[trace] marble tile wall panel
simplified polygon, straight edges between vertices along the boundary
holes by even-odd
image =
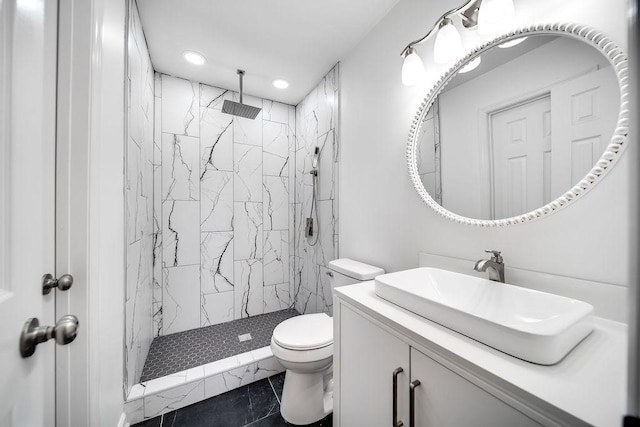
[[[234,202],[234,241],[234,260],[261,259],[263,255],[262,235],[263,233],[262,203],[240,202]]]
[[[292,302],[290,286],[288,282],[276,285],[264,286],[264,303],[263,312],[268,313],[286,309],[291,307]]]
[[[264,226],[264,230],[288,230],[289,226],[289,200],[288,177],[278,177],[264,176],[264,189],[263,202],[264,212],[263,216]]]
[[[288,163],[289,171],[289,219],[288,224],[289,236],[289,284],[291,303],[293,303],[295,296],[295,285],[296,257],[295,244],[296,240],[295,236],[296,202],[295,192],[296,184],[296,110],[294,106],[288,106],[288,141],[289,159]]]
[[[338,252],[336,243],[339,236],[337,210],[337,189],[339,150],[339,65],[336,65],[296,108],[295,127],[296,131],[295,162],[295,184],[291,191],[295,194],[294,218],[294,264],[291,272],[294,280],[293,295],[296,309],[303,313],[322,311],[327,312],[331,305],[327,298],[321,275],[321,267],[326,267],[328,262],[338,257]],[[317,200],[313,204],[314,182],[310,174],[315,147],[321,148],[317,182]],[[305,224],[308,217],[313,217],[315,235],[309,238],[305,237]]]
[[[337,168],[337,160],[334,154],[336,151],[336,134],[335,130],[331,130],[318,138],[318,146],[321,147],[319,163],[319,170],[323,172],[318,174],[318,194],[319,200],[335,200],[335,171],[333,170]]]
[[[140,148],[130,136],[127,140],[127,173],[125,186],[126,196],[127,241],[128,244],[134,243],[142,237],[144,226],[144,211],[141,217],[138,211],[141,207],[138,202],[139,196],[142,191],[142,181],[141,158],[142,154]]]
[[[318,121],[318,135],[323,135],[331,130],[337,129],[336,124],[336,117],[333,111],[338,108],[336,100],[338,85],[338,68],[334,67],[323,79],[317,88],[317,98],[318,100],[316,113]]]
[[[318,203],[318,212],[320,220],[318,227],[319,236],[318,243],[314,248],[314,252],[315,256],[314,261],[318,266],[328,266],[329,261],[333,260],[336,252],[334,245],[335,226],[337,218],[335,207],[338,201],[332,200],[320,200]]]
[[[154,267],[153,262],[155,235],[153,210],[154,166],[154,74],[135,2],[130,2],[130,16],[128,24],[127,45],[127,140],[125,170],[126,250],[125,321],[125,371],[124,386],[126,392],[138,381],[153,337],[153,300],[154,292],[153,273]]]
[[[264,231],[264,286],[280,284],[288,282],[289,270],[289,250],[288,231]]]
[[[174,134],[162,133],[162,188],[163,200],[200,200],[199,143],[199,138],[178,135]]]
[[[233,291],[228,292],[204,294],[202,295],[201,310],[201,326],[208,326],[223,323],[234,320],[234,303],[235,295]]]
[[[234,252],[233,245],[234,236],[233,232],[203,232],[201,236],[201,292],[203,296],[210,294],[233,291],[234,281],[233,263],[234,261],[233,256]]]
[[[162,335],[162,290],[163,286],[162,261],[162,152],[161,111],[161,75],[155,72],[154,81],[154,124],[153,185],[153,230],[154,236],[153,269],[153,291],[152,302],[153,324],[153,336],[156,337]]]
[[[320,269],[318,293],[316,300],[316,308],[318,312],[323,312],[333,314],[333,305],[332,290],[331,285],[330,278],[328,274],[331,271],[326,267],[322,266]]]
[[[219,110],[213,108],[201,107],[201,122],[200,126],[201,154],[201,165],[200,178],[204,179],[209,171],[233,171],[233,116],[223,113]]]
[[[289,158],[289,149],[288,124],[268,121],[264,121],[263,130],[263,174],[273,176],[288,176],[289,172],[288,164]]]
[[[234,101],[238,95],[237,93],[227,89],[218,88],[203,84],[200,84],[200,106],[207,108],[221,110],[223,105],[224,100]]]
[[[201,192],[200,215],[201,231],[233,231],[233,208],[233,172],[221,171],[209,171],[202,179],[200,185]]]
[[[192,265],[190,266],[164,268],[163,311],[163,335],[183,331],[200,327],[200,265]]]
[[[162,203],[163,231],[163,267],[173,267],[189,265],[200,265],[200,209],[199,202],[195,201],[166,201]]]
[[[234,289],[235,319],[242,318],[262,314],[264,297],[263,288],[263,267],[261,259],[247,259],[234,262]]]
[[[199,137],[199,109],[200,103],[199,99],[200,89],[198,83],[162,74],[162,121],[161,128],[163,133],[166,133],[196,137]]]
[[[307,314],[317,312],[315,307],[316,303],[316,298],[311,299],[312,295],[310,291],[301,286],[296,289],[295,302],[295,309],[300,313]]]
[[[286,124],[288,124],[288,118],[289,111],[288,111],[291,106],[281,103],[265,99],[263,102],[263,120],[266,121],[276,122]]]
[[[262,202],[262,182],[263,178],[262,171],[262,150],[260,146],[251,145],[236,143],[234,146],[234,200],[239,201]]]
[[[204,326],[288,307],[292,304],[294,270],[291,261],[295,254],[293,226],[295,197],[296,107],[248,96],[242,101],[263,109],[255,120],[239,118],[220,112],[225,99],[239,101],[238,93],[160,74],[156,79],[156,101],[157,133],[162,135],[159,164],[154,164],[159,177],[155,179],[162,204],[154,199],[156,219],[161,226],[157,232],[158,258],[162,262],[155,270],[164,270],[164,274],[155,273],[157,291],[154,295],[155,325],[163,334],[174,327],[166,325],[177,300],[191,307],[197,303],[199,310],[199,325]],[[199,266],[198,290],[189,296],[174,293],[192,292],[191,285],[173,289],[174,295],[166,295],[170,287],[161,282],[167,278],[167,268]],[[199,218],[194,221],[196,210]]]

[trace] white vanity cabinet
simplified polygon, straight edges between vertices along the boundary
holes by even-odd
[[[338,358],[339,388],[337,410],[334,414],[334,424],[341,427],[387,426],[452,426],[523,427],[540,425],[520,412],[409,345],[405,341],[368,319],[363,314],[343,305],[339,305],[340,312],[337,317],[339,330],[337,348],[334,358]],[[398,414],[394,421],[394,405]]]
[[[410,368],[412,384],[420,383],[414,390],[414,406],[415,426],[437,426],[518,427],[539,426],[541,425],[502,401],[415,349],[411,347],[411,361]]]

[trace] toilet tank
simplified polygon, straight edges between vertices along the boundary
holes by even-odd
[[[382,268],[374,266],[347,258],[342,258],[329,262],[328,266],[332,273],[331,284],[332,288],[352,284],[363,281],[373,280],[377,276],[385,273]]]
[[[333,294],[332,290],[337,287],[342,286],[349,285],[365,281],[372,280],[377,276],[386,272],[381,268],[346,258],[342,258],[329,262],[328,267],[321,267],[321,279],[324,295],[331,296],[331,301],[325,301],[330,315],[333,314],[332,298]]]

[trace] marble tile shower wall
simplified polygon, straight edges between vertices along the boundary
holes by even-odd
[[[301,313],[328,312],[332,304],[331,291],[326,268],[327,264],[338,256],[338,170],[339,148],[339,64],[337,64],[296,108],[296,119],[297,141],[296,145],[295,218],[295,259],[294,266],[295,308]],[[312,170],[315,147],[320,149],[317,184],[317,204],[313,202],[313,194],[314,190]],[[314,227],[318,233],[310,238],[305,237],[305,224],[308,217],[314,218]]]
[[[127,54],[128,58],[127,86],[129,94],[128,99],[128,136],[126,142],[126,187],[125,191],[126,221],[127,227],[125,309],[126,340],[125,345],[125,390],[128,391],[139,379],[153,338],[152,317],[152,295],[154,239],[153,208],[152,200],[153,196],[154,124],[154,73],[135,2],[129,2],[130,10]]]
[[[293,255],[293,213],[295,166],[295,107],[249,96],[244,97],[244,103],[263,108],[255,120],[234,117],[220,112],[225,98],[237,101],[238,93],[166,75],[156,74],[156,132],[161,136],[155,148],[154,169],[154,222],[156,229],[153,306],[155,335],[159,336],[288,308],[292,305],[292,272],[290,259]]]

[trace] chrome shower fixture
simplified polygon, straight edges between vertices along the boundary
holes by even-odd
[[[255,119],[262,109],[249,105],[243,104],[243,77],[246,71],[238,69],[237,73],[239,76],[239,85],[240,89],[239,96],[239,103],[232,101],[228,100],[224,100],[222,111],[224,113],[245,118]]]
[[[312,169],[311,174],[315,176],[317,176],[318,172],[318,165],[320,153],[320,149],[317,145],[315,148],[313,157],[312,162]]]

